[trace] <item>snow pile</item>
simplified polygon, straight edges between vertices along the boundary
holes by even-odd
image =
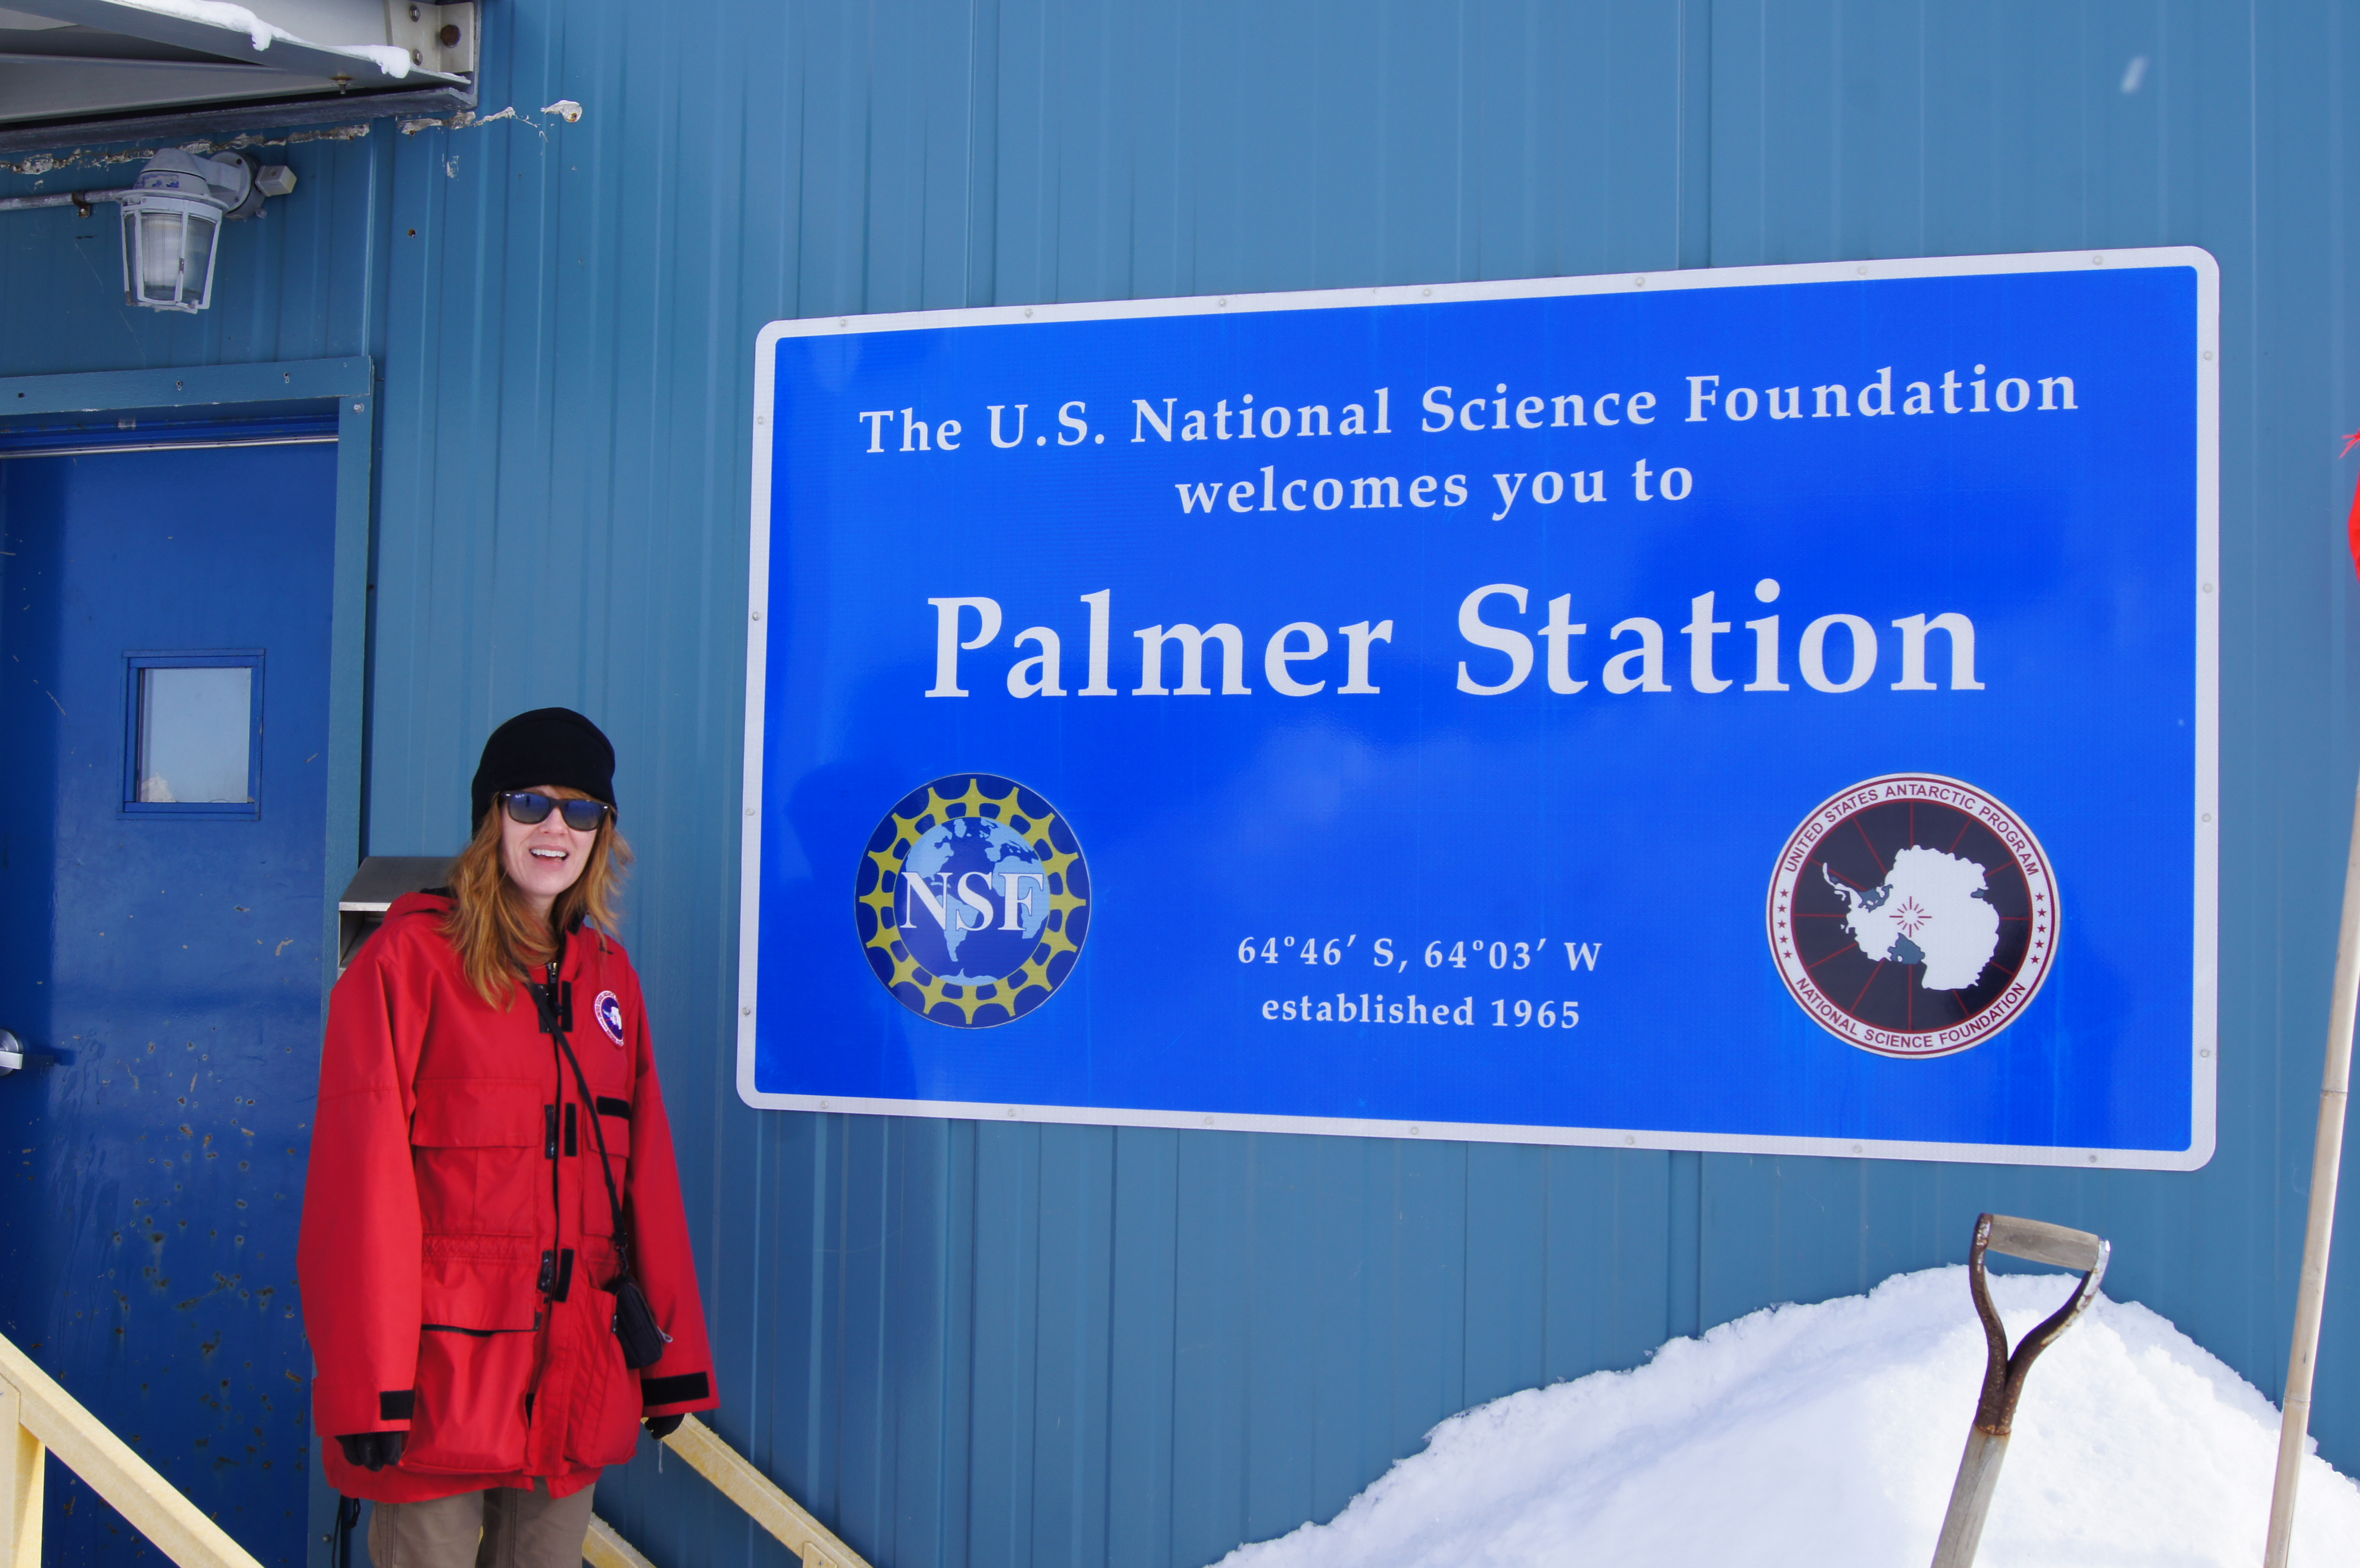
[[[1398,1464],[1335,1519],[1231,1553],[1223,1568],[1465,1568],[1479,1563],[1922,1568],[1930,1560],[1983,1374],[1985,1347],[1961,1266],[1891,1278],[1869,1295],[1769,1310],[1665,1346],[1648,1366],[1512,1395],[1440,1423],[1424,1451]],[[2256,1389],[2152,1311],[2101,1299],[2033,1367],[1977,1560],[1985,1568],[2087,1568],[2088,1564],[2252,1565],[2262,1556],[2278,1413]],[[2360,1487],[2313,1455],[2303,1472],[2293,1560],[2304,1567],[2360,1561]],[[1994,1293],[2014,1341],[2067,1299],[2073,1276],[1994,1276]]]

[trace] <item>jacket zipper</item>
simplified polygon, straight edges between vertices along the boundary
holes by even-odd
[[[552,1209],[552,1247],[544,1255],[542,1269],[543,1290],[553,1301],[562,1301],[570,1290],[570,1269],[563,1268],[562,1168],[559,1157],[559,1125],[565,1096],[562,1055],[555,1030],[558,1026],[558,962],[553,959],[545,967],[546,992],[538,1009],[542,1026],[551,1038],[555,1095],[549,1116],[547,1148],[550,1161]]]

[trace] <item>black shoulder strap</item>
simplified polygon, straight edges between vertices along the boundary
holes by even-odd
[[[565,1027],[569,1021],[562,1015],[555,984],[538,984],[528,978],[526,982],[533,996],[543,1029],[553,1037],[571,1069],[578,1093],[597,1145],[600,1169],[608,1196],[613,1218],[613,1237],[622,1275],[631,1273],[628,1221],[615,1184],[605,1139],[598,1100],[591,1093]]]

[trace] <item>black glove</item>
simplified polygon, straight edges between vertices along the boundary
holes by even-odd
[[[679,1429],[685,1418],[681,1413],[647,1417],[646,1425],[651,1437],[660,1442],[667,1438]]]
[[[388,1431],[341,1436],[336,1438],[348,1463],[376,1472],[399,1462],[406,1443],[406,1432]]]

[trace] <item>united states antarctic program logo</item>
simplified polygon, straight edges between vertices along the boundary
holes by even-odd
[[[1927,774],[1896,774],[1866,780],[1822,803],[1791,836],[1780,855],[1767,902],[1768,936],[1780,972],[1792,996],[1822,1027],[1855,1046],[1889,1056],[1927,1057],[1963,1051],[1993,1036],[2021,1014],[2046,979],[2056,950],[2059,904],[2054,873],[2038,838],[2012,811],[1986,793],[1955,779]]]
[[[1007,779],[986,774],[956,774],[912,790],[880,822],[863,853],[857,881],[857,917],[865,956],[882,985],[908,1008],[934,1021],[956,1028],[985,1028],[1009,1022],[1045,1002],[1069,977],[1087,935],[1091,894],[1087,866],[1071,826],[1043,798]]]

